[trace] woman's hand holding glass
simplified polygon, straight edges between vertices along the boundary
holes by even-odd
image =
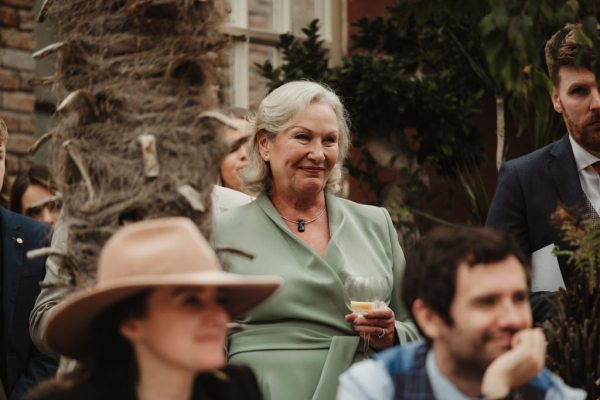
[[[377,351],[386,349],[394,345],[395,329],[395,316],[393,311],[384,304],[378,303],[383,307],[373,309],[366,314],[362,315],[354,312],[345,316],[346,321],[353,323],[355,331],[359,333],[361,337],[369,341],[370,346]]]
[[[346,298],[347,305],[353,312],[344,316],[347,321],[353,323],[355,331],[365,340],[365,345],[371,347],[377,351],[383,350],[394,345],[395,321],[395,316],[393,311],[387,306],[391,291],[391,283],[384,277],[351,275],[346,278],[345,284]]]

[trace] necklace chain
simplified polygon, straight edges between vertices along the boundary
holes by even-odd
[[[296,224],[298,227],[298,232],[304,232],[305,230],[305,225],[313,222],[320,218],[325,211],[326,207],[325,205],[318,214],[317,216],[309,220],[299,219],[297,220],[289,219],[285,217],[280,214],[281,218],[285,220],[286,221]]]

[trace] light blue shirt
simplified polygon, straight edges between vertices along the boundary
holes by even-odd
[[[340,376],[340,383],[337,394],[337,400],[394,400],[395,391],[393,382],[383,362],[374,360],[368,360],[355,364]],[[426,372],[435,397],[441,400],[466,400],[479,399],[464,395],[443,375],[437,366],[433,352],[429,350],[426,360]],[[586,400],[586,393],[582,390],[569,387],[557,376],[553,376],[553,385],[546,393],[545,400]]]
[[[426,370],[429,381],[434,394],[437,399],[452,400],[470,400],[479,399],[482,397],[468,397],[463,394],[442,374],[437,365],[433,352],[429,351],[426,358]]]

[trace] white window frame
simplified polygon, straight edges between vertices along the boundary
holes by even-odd
[[[233,40],[233,56],[231,62],[232,77],[231,81],[232,91],[231,101],[233,106],[249,108],[249,83],[250,69],[254,67],[249,64],[249,44],[253,43],[275,47],[279,42],[279,36],[292,30],[292,0],[273,0],[273,26],[271,30],[256,29],[248,27],[248,0],[231,0],[231,10],[230,23],[225,25],[223,31],[231,36]],[[326,48],[331,48],[334,36],[333,19],[333,2],[338,0],[314,0],[314,16],[319,19],[321,27],[320,31]],[[271,61],[276,68],[281,64],[281,51],[275,51],[275,58]]]

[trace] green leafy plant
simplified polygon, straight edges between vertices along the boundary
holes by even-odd
[[[595,0],[399,0],[387,9],[387,15],[370,20],[360,19],[352,23],[359,31],[352,38],[350,53],[338,66],[328,67],[326,50],[318,32],[318,22],[314,21],[303,30],[306,37],[300,40],[288,34],[280,36],[280,45],[284,63],[276,68],[269,62],[257,66],[263,76],[269,79],[270,90],[290,80],[309,79],[326,83],[342,96],[352,118],[353,144],[359,157],[347,166],[351,175],[365,183],[374,192],[377,203],[384,204],[389,193],[397,193],[380,181],[382,170],[392,170],[399,176],[395,184],[402,189],[403,206],[430,214],[424,207],[422,199],[431,197],[431,183],[440,179],[458,181],[473,204],[471,222],[482,223],[487,213],[488,198],[477,171],[484,161],[483,138],[491,133],[480,131],[476,123],[484,108],[496,110],[497,120],[496,164],[500,166],[506,152],[505,117],[510,119],[519,132],[528,132],[532,149],[545,145],[565,133],[560,116],[554,112],[550,100],[552,85],[545,72],[543,45],[548,37],[568,21],[582,21],[581,35],[590,52],[597,48],[598,40],[594,30],[597,10]],[[416,196],[407,196],[408,188],[423,190]],[[424,219],[419,216],[414,225],[419,226]],[[416,203],[409,203],[411,197],[419,198]],[[587,62],[585,54],[580,62]]]
[[[327,51],[323,46],[324,41],[319,37],[318,30],[318,20],[313,20],[308,26],[301,29],[307,39],[300,41],[295,39],[293,35],[288,33],[280,35],[280,41],[278,46],[282,51],[283,64],[275,69],[269,60],[262,65],[257,64],[254,66],[258,67],[262,76],[268,79],[268,89],[271,91],[285,83],[290,81],[306,79],[321,81],[328,81],[331,72],[328,68],[328,62]]]
[[[559,250],[556,254],[568,256],[569,265],[577,271],[575,281],[570,284],[568,290],[560,289],[554,302],[557,314],[544,323],[544,328],[548,341],[547,366],[561,376],[567,384],[585,389],[588,394],[588,399],[600,399],[600,317],[600,280],[598,272],[600,268],[600,229],[598,229],[598,222],[578,213],[559,208],[554,216],[554,220],[561,228],[565,241],[571,248]]]
[[[592,0],[569,1],[545,0],[486,0],[488,11],[478,24],[482,47],[486,62],[484,69],[489,76],[493,90],[498,100],[502,105],[497,112],[499,121],[503,118],[503,103],[507,104],[519,133],[527,131],[532,139],[533,148],[540,147],[554,140],[565,132],[560,117],[550,108],[548,99],[553,89],[552,85],[545,72],[543,44],[553,33],[570,21],[583,21],[584,34],[590,43],[595,43],[597,34],[588,26],[596,26],[596,2]],[[497,165],[501,164],[504,148],[503,133],[498,126]]]
[[[468,164],[458,172],[459,180],[464,191],[471,202],[472,212],[478,224],[483,226],[489,209],[490,203],[480,172],[475,163],[470,165]]]
[[[479,165],[483,159],[483,147],[473,119],[480,113],[480,104],[484,92],[460,62],[463,54],[457,43],[432,22],[419,32],[414,27],[416,18],[411,18],[412,29],[405,28],[399,18],[380,18],[373,21],[364,19],[356,22],[363,32],[354,38],[352,58],[345,58],[340,66],[328,69],[321,38],[318,33],[318,24],[315,20],[304,30],[305,40],[295,40],[289,35],[281,35],[279,44],[283,57],[283,64],[276,68],[268,61],[258,66],[262,75],[269,79],[270,90],[290,80],[309,79],[326,83],[342,96],[352,118],[353,145],[359,157],[353,158],[347,167],[351,175],[366,184],[375,195],[375,202],[383,205],[390,190],[379,178],[383,169],[393,169],[398,175],[397,183],[415,200],[410,206],[422,205],[423,199],[432,197],[428,182],[430,178],[419,166],[427,164],[439,175],[455,178],[461,169],[472,163]],[[432,47],[441,48],[443,52],[427,51]],[[448,66],[438,72],[440,65]]]

